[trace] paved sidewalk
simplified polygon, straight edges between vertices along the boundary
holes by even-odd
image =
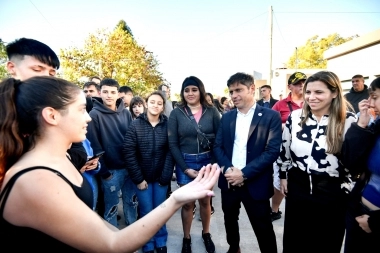
[[[216,253],[226,253],[229,247],[226,241],[223,213],[221,209],[221,196],[220,189],[215,185],[214,190],[216,195],[213,199],[213,204],[215,208],[215,212],[211,219],[210,232],[216,247]],[[242,206],[239,218],[240,235],[241,239],[240,247],[242,252],[251,253],[260,252],[255,235],[248,219],[247,215],[243,206]],[[180,213],[179,209],[167,224],[169,233],[168,244],[168,252],[173,253],[181,253],[183,233]],[[206,252],[201,236],[202,230],[202,223],[198,220],[199,216],[199,209],[197,209],[196,216],[193,221],[191,232],[192,240],[192,251],[195,253]],[[274,228],[276,235],[278,249],[278,253],[282,251],[283,217],[281,219],[273,222]],[[282,203],[281,210],[283,210],[284,203]],[[171,189],[176,189],[175,186]],[[198,208],[199,204],[197,204]]]
[[[215,208],[215,214],[212,216],[210,230],[212,237],[216,247],[216,253],[223,253],[227,252],[229,246],[228,245],[225,238],[225,232],[223,214],[221,207],[221,197],[219,188],[215,185],[214,190],[216,195],[213,199],[213,204]],[[239,220],[241,243],[240,242],[241,251],[245,253],[253,253],[260,252],[255,235],[253,231],[243,206],[242,206]],[[167,227],[169,235],[167,245],[169,253],[181,253],[183,235],[181,218],[179,209],[167,223]],[[197,208],[196,216],[193,221],[191,230],[192,244],[192,253],[201,253],[206,252],[201,236],[202,230],[202,223],[198,220],[199,216],[199,208]],[[278,252],[282,252],[283,217],[281,219],[274,221],[273,224],[276,236]],[[172,190],[177,189],[176,183],[172,181]],[[284,200],[281,205],[280,210],[284,213]],[[122,209],[120,205],[119,212],[122,217]],[[123,225],[123,219],[118,222]],[[198,202],[196,207],[199,207]]]

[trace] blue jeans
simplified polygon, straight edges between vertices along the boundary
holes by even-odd
[[[138,196],[140,217],[144,216],[157,207],[163,203],[166,199],[166,195],[168,186],[160,186],[158,182],[148,183],[148,188],[145,190],[140,190],[135,186],[137,198]],[[143,247],[143,252],[152,251],[156,248],[165,247],[167,242],[168,234],[165,223],[158,231]]]
[[[211,163],[211,152],[203,152],[205,153],[196,154],[192,154],[182,153],[185,162],[188,168],[195,169],[193,170],[199,171],[202,167],[207,165],[207,164]],[[194,180],[194,179],[186,175],[178,165],[176,165],[176,173],[177,181],[179,185],[184,185]]]
[[[98,185],[97,180],[95,176],[95,175],[85,172],[82,174],[84,178],[86,178],[91,186],[91,187],[93,191],[93,205],[92,209],[95,210],[96,208],[98,196]]]
[[[105,206],[104,215],[104,219],[116,227],[118,227],[117,220],[119,197],[118,193],[121,191],[122,195],[123,210],[126,224],[127,226],[131,224],[136,221],[137,217],[137,202],[135,190],[135,186],[130,178],[126,169],[121,169],[117,170],[108,170],[113,176],[109,179],[101,179],[104,196],[104,202]]]

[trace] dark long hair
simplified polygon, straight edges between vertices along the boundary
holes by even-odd
[[[190,76],[190,77],[185,78],[185,80],[183,81],[181,90],[180,95],[181,101],[178,102],[178,106],[187,106],[187,103],[185,99],[183,93],[184,95],[185,84],[189,82],[195,83],[199,90],[200,94],[200,104],[205,107],[210,107],[210,106],[206,99],[206,94],[205,87],[202,81],[198,78],[194,76]]]
[[[380,77],[378,77],[372,81],[370,85],[370,92],[376,90],[376,89],[380,89]]]
[[[42,110],[47,107],[51,107],[64,113],[66,113],[67,106],[75,101],[75,97],[81,91],[79,87],[69,82],[62,79],[51,77],[33,77],[22,82],[11,78],[3,80],[0,84],[0,178],[0,186],[6,172],[20,157],[25,152],[33,148],[38,137],[41,136],[42,114]]]
[[[378,77],[372,81],[370,85],[369,92],[371,95],[374,91],[375,93],[375,90],[380,89],[380,77]],[[380,132],[380,120],[377,119],[375,122],[376,124],[374,125],[376,133],[379,134]],[[379,115],[376,116],[379,117]]]
[[[129,107],[130,114],[131,112],[132,118],[134,118],[135,120],[136,116],[133,111],[133,106],[136,105],[141,105],[139,104],[143,105],[144,109],[144,113],[146,110],[146,108],[144,100],[139,96],[135,96],[131,99]]]

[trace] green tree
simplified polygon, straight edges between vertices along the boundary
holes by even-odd
[[[305,45],[298,48],[295,51],[288,61],[287,66],[289,68],[307,69],[318,68],[325,69],[327,66],[327,61],[325,60],[323,55],[326,50],[338,45],[342,44],[353,39],[354,38],[359,36],[357,35],[345,38],[341,37],[339,34],[335,33],[329,35],[325,38],[320,38],[316,35],[308,39]]]
[[[134,93],[142,96],[147,94],[156,89],[158,85],[162,82],[162,74],[157,70],[159,64],[151,52],[147,51],[143,46],[138,45],[131,35],[131,34],[125,31],[122,25],[118,25],[113,31],[100,30],[93,34],[89,35],[82,48],[75,47],[71,47],[67,49],[61,49],[60,54],[62,69],[62,76],[67,79],[76,83],[84,77],[97,75],[103,78],[112,78],[118,81],[121,86],[127,85],[133,89]]]
[[[131,28],[127,25],[126,21],[122,20],[120,20],[117,25],[116,28],[121,27],[122,29],[123,30],[129,34],[133,37],[133,34]]]
[[[229,88],[227,87],[223,89],[224,94],[227,98],[229,95]]]
[[[175,101],[179,102],[181,99],[180,94],[178,93],[176,93],[172,96],[174,96],[174,101]]]
[[[2,79],[8,77],[8,76],[5,64],[6,64],[7,60],[6,49],[5,43],[0,39],[0,79]]]

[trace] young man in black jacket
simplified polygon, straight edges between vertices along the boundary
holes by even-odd
[[[118,107],[116,102],[118,98],[118,93],[119,85],[117,80],[107,78],[102,80],[100,84],[101,94],[101,99],[93,100],[94,104],[93,108],[90,113],[92,120],[88,125],[88,130],[87,137],[91,143],[91,145],[95,154],[105,151],[105,153],[99,160],[101,168],[98,174],[101,178],[101,183],[104,196],[104,219],[117,228],[117,218],[119,198],[119,193],[121,190],[123,203],[123,208],[126,225],[132,224],[137,219],[137,203],[135,193],[134,185],[129,176],[123,156],[122,151],[124,137],[132,121],[131,113],[126,109],[122,103]]]
[[[258,100],[257,103],[258,104],[266,108],[272,108],[273,106],[278,100],[274,99],[271,94],[271,86],[269,85],[264,85],[260,87],[260,94],[262,98],[263,99]]]

